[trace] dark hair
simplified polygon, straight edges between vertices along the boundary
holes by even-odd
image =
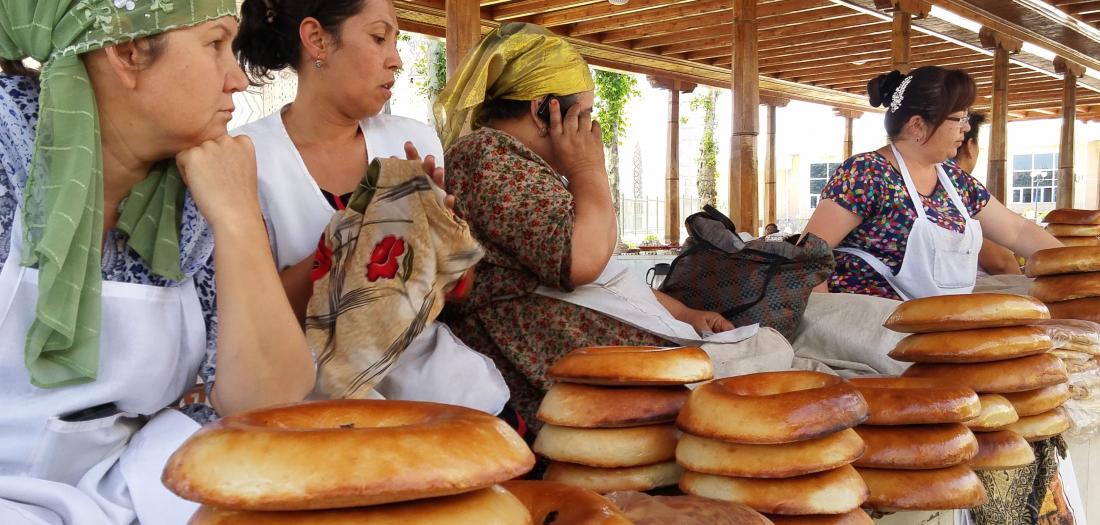
[[[138,63],[135,65],[140,69],[144,69],[152,65],[163,53],[166,47],[167,43],[166,33],[159,33],[154,35],[138,38],[133,41],[134,47],[139,51]]]
[[[974,142],[976,145],[980,127],[986,120],[985,114],[981,113],[973,113],[969,115],[969,130],[964,135],[960,150],[970,142]]]
[[[530,110],[530,101],[502,99],[486,100],[474,116],[472,120],[474,128],[483,127],[494,121],[513,119],[527,114]],[[570,106],[576,103],[577,93],[564,96],[560,96],[562,107]]]
[[[879,76],[868,82],[867,89],[871,107],[886,107],[885,127],[891,140],[896,140],[907,122],[914,115],[919,116],[927,123],[933,127],[933,134],[943,123],[949,114],[965,110],[974,103],[976,96],[976,85],[971,76],[961,69],[948,69],[937,66],[925,66],[913,70],[906,76],[896,70]],[[911,79],[896,110],[891,109],[892,98],[906,77]]]
[[[23,76],[31,79],[37,81],[39,75],[38,71],[25,65],[21,60],[16,60],[0,59],[0,69],[4,74],[11,75]]]
[[[288,68],[297,69],[301,62],[302,46],[299,34],[299,28],[302,21],[309,17],[315,18],[325,30],[339,38],[341,27],[344,21],[360,12],[366,0],[245,0],[242,5],[239,31],[233,42],[233,49],[240,63],[246,70],[253,85],[258,85],[272,79],[272,72]]]

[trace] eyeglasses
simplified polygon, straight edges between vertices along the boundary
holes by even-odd
[[[952,121],[957,123],[960,127],[968,123],[970,117],[969,113],[965,113],[961,116],[957,117],[949,116],[945,118],[945,121]]]

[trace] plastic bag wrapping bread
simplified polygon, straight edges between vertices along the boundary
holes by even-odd
[[[1070,373],[1068,382],[1072,397],[1063,405],[1071,420],[1071,427],[1063,434],[1068,440],[1084,442],[1100,435],[1100,364],[1095,357],[1087,354],[1078,353],[1077,359],[1070,361],[1063,359]],[[1080,355],[1086,355],[1088,359],[1080,360]]]
[[[1100,356],[1100,324],[1091,321],[1071,319],[1054,319],[1036,323],[1045,330],[1053,342],[1052,349],[1057,350],[1070,351],[1086,353],[1095,356]]]
[[[761,514],[744,505],[693,496],[654,496],[634,491],[619,491],[604,495],[610,500],[636,525],[663,525],[667,524],[688,525],[772,525],[771,521]]]

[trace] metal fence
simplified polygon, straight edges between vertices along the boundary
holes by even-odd
[[[622,241],[631,244],[640,244],[648,240],[663,243],[665,239],[665,200],[661,198],[629,198],[622,196],[620,202],[620,210],[618,220],[619,235]],[[689,215],[702,209],[702,202],[696,195],[680,195],[680,215],[681,221]],[[716,206],[724,212],[727,208],[724,202],[719,201]]]

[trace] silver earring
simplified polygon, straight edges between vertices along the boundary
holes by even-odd
[[[548,134],[548,129],[539,127],[541,128],[538,128],[538,133],[539,137],[546,137]]]
[[[324,64],[323,60],[319,58],[317,58],[316,60],[315,58],[313,65],[315,69],[321,69]]]

